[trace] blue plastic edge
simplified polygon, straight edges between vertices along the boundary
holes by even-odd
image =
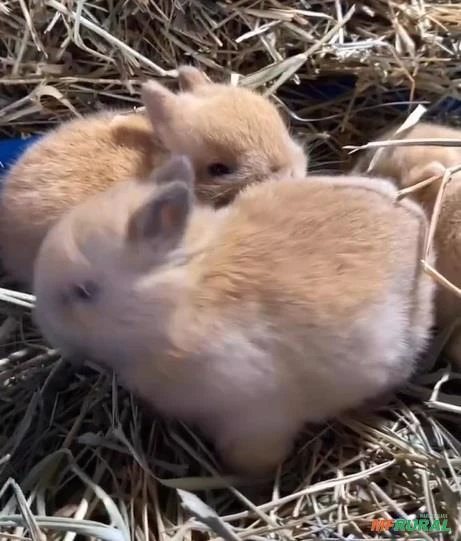
[[[40,135],[37,135],[26,138],[27,139],[16,138],[0,140],[0,176],[5,173],[22,154],[27,148],[41,137]]]

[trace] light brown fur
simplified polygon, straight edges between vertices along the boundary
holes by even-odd
[[[41,241],[49,228],[64,212],[90,195],[106,189],[114,183],[133,177],[143,179],[172,152],[190,154],[198,177],[197,194],[200,200],[209,201],[218,206],[228,203],[242,187],[249,183],[263,180],[271,174],[304,176],[307,163],[303,150],[291,138],[275,106],[262,96],[249,90],[210,82],[203,73],[192,67],[184,66],[179,68],[180,93],[176,94],[152,80],[142,87],[142,97],[147,113],[131,113],[107,111],[64,123],[29,148],[14,166],[4,180],[0,201],[0,250],[3,263],[11,275],[29,287],[32,281],[33,263]],[[229,174],[214,176],[207,169],[216,162],[230,168]]]
[[[384,148],[374,165],[371,174],[392,179],[401,188],[412,186],[431,177],[443,174],[444,170],[461,164],[461,147],[421,146],[394,147]],[[437,257],[435,266],[437,270],[451,282],[461,289],[461,173],[456,173],[445,189],[445,194],[434,240]],[[393,136],[395,127],[380,136],[380,140],[393,138],[402,139],[461,139],[461,130],[427,122],[421,122],[402,135]],[[461,315],[461,299],[445,287],[439,286],[436,295],[436,323],[442,328],[449,326]],[[432,214],[435,201],[441,184],[441,179],[407,196],[423,204],[429,219]],[[461,368],[461,331],[454,333],[445,353]],[[375,152],[370,152],[358,161],[355,171],[366,171]]]
[[[73,120],[65,123],[45,137],[24,154],[5,179],[0,195],[0,245],[2,261],[9,272],[16,278],[30,286],[32,278],[33,263],[40,244],[50,226],[68,209],[96,192],[107,188],[113,184],[132,177],[145,178],[162,159],[161,147],[155,139],[148,119],[142,114],[122,115],[123,122],[110,123],[115,118],[116,112],[104,112],[86,118]]]
[[[280,182],[272,180],[245,188],[230,206],[218,210],[193,204],[193,171],[185,158],[172,160],[155,173],[152,186],[133,181],[120,184],[74,208],[48,233],[37,258],[35,278],[36,320],[49,341],[68,355],[85,355],[114,369],[121,382],[166,415],[193,422],[213,440],[227,464],[235,469],[252,474],[268,472],[284,459],[304,422],[321,422],[405,382],[413,372],[418,355],[424,350],[432,322],[432,282],[419,267],[421,243],[427,224],[421,208],[409,201],[394,205],[395,189],[389,182],[357,177],[318,177]]]

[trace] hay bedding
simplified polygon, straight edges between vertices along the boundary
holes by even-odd
[[[0,372],[0,540],[34,539],[185,540],[388,539],[390,533],[370,533],[371,518],[412,517],[424,512],[447,514],[453,534],[406,534],[406,539],[460,539],[461,457],[459,378],[441,358],[430,374],[417,380],[392,403],[371,413],[360,413],[319,428],[306,429],[293,456],[272,481],[248,487],[240,478],[221,477],[213,453],[186,426],[150,418],[141,405],[116,385],[109,375],[90,368],[75,374],[63,365],[57,353],[46,348],[30,320],[30,298],[2,290],[0,338],[1,349]],[[0,43],[1,58],[0,135],[15,136],[41,132],[67,117],[107,106],[139,106],[138,83],[147,77],[170,77],[178,62],[194,62],[216,78],[240,74],[239,83],[264,90],[277,99],[298,135],[311,145],[314,170],[333,171],[350,166],[350,156],[343,146],[365,143],[382,127],[407,116],[416,103],[426,103],[429,115],[456,123],[461,25],[459,2],[370,0],[366,2],[246,0],[229,1],[69,0],[8,0],[0,2]],[[15,288],[5,277],[2,285]]]

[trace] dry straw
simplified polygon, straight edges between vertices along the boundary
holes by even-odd
[[[0,292],[0,306],[4,316],[0,326],[0,540],[45,539],[71,541],[78,539],[183,541],[222,540],[391,539],[390,534],[369,532],[372,518],[412,518],[422,513],[447,514],[453,540],[461,539],[461,489],[460,378],[442,360],[431,373],[416,379],[393,403],[372,413],[354,415],[316,429],[306,429],[295,452],[274,479],[248,486],[247,480],[221,475],[215,456],[186,426],[150,418],[133,398],[116,386],[110,375],[91,367],[74,374],[61,362],[58,352],[47,349],[30,320],[34,297],[9,289],[7,280]],[[446,107],[458,96],[460,15],[458,2],[381,0],[354,3],[340,0],[200,0],[4,0],[0,2],[0,43],[1,51],[0,136],[23,135],[44,131],[58,121],[106,106],[129,107],[139,106],[138,84],[150,76],[173,81],[178,62],[191,62],[207,70],[209,75],[259,89],[276,99],[297,134],[311,146],[314,171],[348,168],[353,158],[346,146],[365,144],[392,122],[405,120],[417,103],[426,105],[429,114],[456,121]],[[447,336],[446,332],[436,340],[427,363],[433,364]],[[404,539],[445,539],[441,533],[413,533]]]

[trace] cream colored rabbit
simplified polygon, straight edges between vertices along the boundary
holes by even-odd
[[[399,146],[382,148],[372,163],[371,161],[376,151],[369,152],[360,159],[354,170],[358,172],[366,172],[371,162],[372,166],[370,173],[395,180],[400,188],[407,188],[432,177],[443,175],[446,168],[461,166],[461,147],[418,145],[420,146]],[[440,216],[438,221],[434,239],[437,258],[435,266],[438,271],[457,287],[461,289],[461,172],[457,172],[446,188]],[[394,135],[395,127],[381,135],[380,139],[452,139],[461,141],[461,130],[427,122],[421,122],[402,135]],[[448,326],[461,316],[461,298],[446,288],[439,285],[436,297],[436,315],[437,323],[442,329]],[[429,218],[431,217],[435,201],[442,181],[438,180],[419,190],[413,192],[409,196],[423,205]],[[461,368],[461,331],[455,332],[446,350],[449,357]]]
[[[217,210],[194,203],[194,173],[188,159],[175,157],[155,172],[151,184],[132,181],[120,184],[72,209],[46,236],[37,259],[35,276],[36,320],[48,341],[68,356],[86,356],[114,369],[120,382],[165,414],[193,423],[212,439],[228,466],[253,475],[268,472],[286,457],[298,432],[306,421],[320,422],[404,383],[414,371],[418,355],[424,351],[432,321],[432,282],[418,266],[427,222],[421,208],[409,201],[394,205],[395,188],[389,182],[358,177],[312,177],[308,180],[271,180],[245,188],[229,206]]]
[[[129,178],[144,178],[172,152],[188,154],[191,158],[198,178],[197,187],[198,197],[219,206],[230,201],[243,186],[275,174],[283,177],[304,176],[307,163],[303,150],[291,137],[276,108],[269,100],[251,90],[211,82],[196,68],[185,66],[178,68],[181,93],[175,94],[154,80],[142,86],[142,97],[147,113],[121,114],[115,111],[106,111],[66,122],[30,147],[19,160],[5,179],[0,201],[0,252],[4,265],[11,275],[30,287],[34,260],[41,241],[49,228],[65,211],[94,193],[104,190],[114,183]]]

